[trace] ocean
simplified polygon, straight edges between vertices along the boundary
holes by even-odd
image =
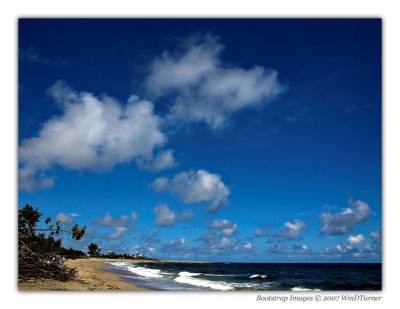
[[[118,273],[127,282],[140,287],[156,290],[185,291],[232,291],[236,290],[259,291],[362,291],[374,290],[378,291],[382,289],[382,264],[350,263],[217,263],[203,263],[167,262],[159,263],[147,262],[141,263],[119,262],[108,262],[113,271]]]

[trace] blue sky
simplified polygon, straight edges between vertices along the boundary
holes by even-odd
[[[283,262],[381,262],[381,21],[377,19],[339,19],[313,20],[259,19],[227,20],[125,19],[115,20],[19,19],[19,208],[29,203],[67,225],[75,222],[88,226],[87,235],[80,241],[63,241],[66,245],[85,250],[88,243],[97,242],[106,251],[141,253],[154,257],[187,260]]]

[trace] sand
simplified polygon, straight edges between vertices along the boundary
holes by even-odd
[[[19,291],[108,291],[112,290],[127,291],[144,291],[145,289],[137,287],[131,284],[126,283],[121,280],[120,276],[110,271],[108,265],[104,262],[111,261],[120,261],[122,260],[102,259],[97,259],[92,258],[86,259],[68,260],[66,263],[67,267],[76,268],[78,273],[75,279],[67,282],[63,282],[55,280],[32,280],[34,281],[20,283],[18,287]]]

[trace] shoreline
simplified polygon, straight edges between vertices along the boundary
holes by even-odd
[[[120,261],[122,260],[118,259],[88,258],[90,259],[83,259],[69,260],[65,263],[67,267],[76,268],[77,274],[74,279],[66,282],[50,279],[36,279],[18,284],[18,290],[21,291],[148,291],[149,289],[138,287],[123,280],[121,276],[111,271],[111,267],[105,262],[112,262]],[[122,261],[136,262],[142,262],[145,260],[124,260]]]

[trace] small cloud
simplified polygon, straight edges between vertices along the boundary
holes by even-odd
[[[296,244],[292,245],[292,251],[298,253],[307,253],[311,252],[311,250],[308,245],[304,244],[300,245],[294,245]]]
[[[284,224],[284,228],[275,235],[277,237],[289,239],[294,239],[299,237],[300,235],[306,228],[307,227],[305,223],[298,219],[297,219],[292,222],[285,222]]]
[[[126,233],[127,229],[126,227],[117,226],[116,228],[115,226],[115,231],[107,235],[106,237],[113,240],[121,238],[125,233]]]
[[[220,231],[223,236],[231,236],[237,232],[237,227],[239,226],[235,223],[226,219],[221,219],[223,220],[213,220],[211,224],[211,227]]]
[[[56,215],[56,220],[58,220],[62,222],[63,223],[68,224],[72,224],[74,222],[75,218],[74,214],[68,214],[60,213]]]
[[[249,251],[253,249],[253,246],[251,242],[246,242],[248,243],[245,243],[243,247],[244,247],[244,249],[250,250]]]
[[[344,209],[338,213],[334,214],[327,212],[321,214],[320,218],[324,224],[320,231],[323,233],[335,235],[343,234],[349,232],[354,226],[363,222],[367,220],[371,214],[371,210],[368,204],[362,201],[358,200],[354,201],[350,200],[349,203],[349,207]]]
[[[256,229],[254,232],[255,236],[258,237],[262,237],[264,235],[264,231],[260,229]]]
[[[267,236],[268,234],[268,230],[269,230],[268,226],[264,226],[263,228],[259,228],[254,231],[254,236],[259,238],[262,237]]]
[[[380,243],[382,238],[381,233],[378,231],[373,231],[372,233],[371,231],[371,236],[374,242]]]
[[[169,227],[174,225],[178,222],[184,222],[189,221],[191,220],[193,216],[193,212],[188,210],[185,210],[182,214],[178,215],[175,211],[171,210],[167,204],[162,204],[155,207],[154,207],[153,211],[156,217],[155,222],[157,226],[165,227]]]
[[[103,218],[97,218],[92,222],[93,224],[94,225],[106,227],[125,227],[137,220],[138,216],[135,212],[131,212],[131,216],[125,215],[121,215],[118,219],[113,217],[108,213],[107,212]]]
[[[223,206],[225,206],[228,202],[227,198],[231,192],[229,190],[225,185],[218,174],[211,173],[205,170],[201,170],[183,172],[175,175],[171,180],[166,177],[161,177],[154,180],[153,187],[156,192],[164,191],[168,191],[173,193],[179,197],[183,203],[188,204],[206,202],[210,203],[207,208],[210,213],[215,213]]]
[[[352,246],[358,245],[365,240],[365,237],[361,234],[360,234],[353,236],[349,236],[347,239],[348,243]]]
[[[267,249],[267,253],[276,254],[283,254],[287,252],[287,250],[286,246],[279,243],[274,243]]]
[[[139,216],[136,212],[132,212],[131,215],[131,219],[134,221],[138,220]]]
[[[175,161],[172,150],[167,150],[158,154],[156,157],[149,161],[147,161],[142,158],[138,159],[138,166],[142,169],[147,170],[145,171],[155,172],[172,168],[178,165]]]

